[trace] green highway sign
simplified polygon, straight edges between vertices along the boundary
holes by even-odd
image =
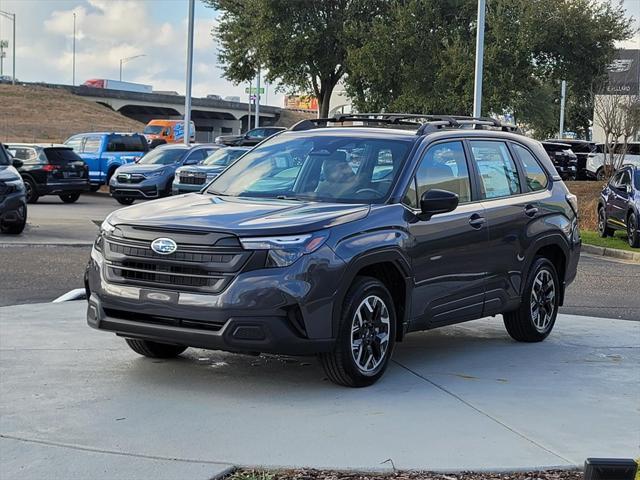
[[[247,88],[245,88],[245,93],[248,94],[256,94],[258,93],[258,89],[252,86],[250,90],[247,86]],[[261,95],[265,93],[265,89],[261,87],[259,90],[259,94],[261,94]]]

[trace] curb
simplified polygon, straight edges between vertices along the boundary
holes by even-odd
[[[584,252],[597,255],[614,258],[626,260],[631,262],[640,264],[640,252],[631,252],[623,250],[611,248],[596,246],[588,244],[583,243],[581,249]]]

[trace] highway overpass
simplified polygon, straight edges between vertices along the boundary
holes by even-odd
[[[126,116],[145,123],[154,118],[179,119],[184,116],[184,96],[155,93],[145,93],[77,86],[46,84],[37,83],[48,88],[61,88],[77,95],[104,105]],[[214,137],[223,134],[236,134],[247,129],[248,103],[202,98],[192,98],[191,116],[196,126],[198,141],[212,141]],[[280,115],[281,108],[260,105],[260,125],[272,125],[277,121]],[[252,112],[252,124],[253,126],[255,112]]]

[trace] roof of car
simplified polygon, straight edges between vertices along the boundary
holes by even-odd
[[[408,139],[415,139],[417,138],[415,129],[406,129],[383,127],[359,126],[345,126],[339,127],[326,127],[307,130],[289,131],[284,134],[296,134],[307,135],[312,132],[314,136],[316,135],[339,136],[344,136],[346,137],[355,135],[373,137],[383,137],[388,138],[389,136]]]
[[[47,143],[6,143],[5,146],[14,147],[18,147],[41,148],[53,148],[72,149],[72,147],[63,144]]]
[[[187,146],[183,143],[170,143],[168,144],[162,144],[155,148],[157,149],[183,149],[188,150],[186,149],[203,148],[220,148],[220,146],[215,144],[199,143],[194,143]]]
[[[71,135],[70,139],[72,137],[83,135],[109,135],[114,134],[112,135],[133,136],[143,136],[143,134],[138,132],[113,132],[115,131],[108,132],[104,131],[101,131],[97,132],[82,132],[75,134]]]

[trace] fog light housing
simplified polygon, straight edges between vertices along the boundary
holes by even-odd
[[[638,466],[636,462],[632,459],[604,458],[589,458],[585,461],[584,470],[584,480],[634,480]]]

